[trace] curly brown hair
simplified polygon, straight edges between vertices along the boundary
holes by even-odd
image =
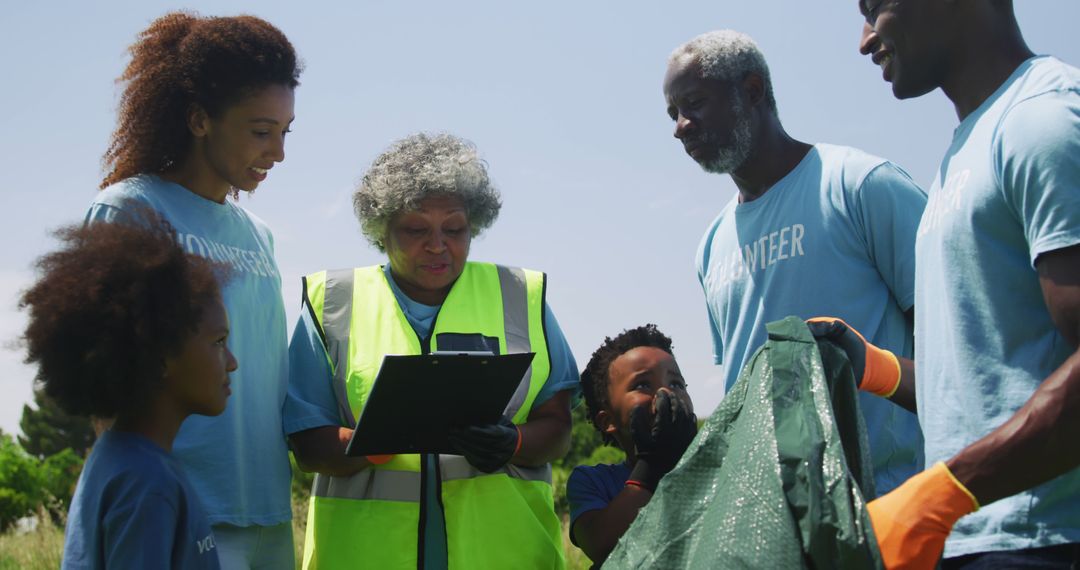
[[[604,432],[596,423],[596,415],[610,406],[610,398],[608,392],[610,365],[621,355],[635,348],[642,347],[654,347],[673,355],[672,341],[653,324],[647,324],[631,329],[625,330],[614,338],[606,337],[602,345],[595,350],[580,377],[580,381],[589,419],[600,433],[605,443],[616,444],[614,438]]]
[[[185,252],[177,242],[173,228],[157,214],[143,210],[139,225],[100,223],[65,227],[56,232],[61,248],[38,259],[39,280],[23,294],[18,306],[29,311],[29,323],[23,337],[27,350],[26,363],[38,365],[36,379],[47,394],[70,414],[106,417],[138,415],[162,384],[165,357],[174,355],[198,328],[205,305],[220,295],[219,283],[228,280],[228,269],[222,265]]]
[[[173,12],[154,20],[129,49],[131,60],[117,82],[125,84],[119,107],[118,123],[103,159],[107,174],[99,185],[102,189],[121,180],[140,174],[164,172],[181,161],[188,151],[191,135],[187,125],[187,114],[192,105],[199,105],[210,117],[218,117],[230,106],[270,85],[297,86],[302,67],[290,42],[280,30],[260,18],[244,15],[232,17],[201,17],[194,13]]]

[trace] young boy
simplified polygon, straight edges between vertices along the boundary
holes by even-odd
[[[672,469],[696,434],[697,426],[686,384],[673,357],[671,340],[651,324],[624,331],[614,338],[606,338],[602,346],[595,351],[581,376],[581,382],[589,417],[606,442],[613,443],[626,452],[627,462],[616,465],[580,466],[574,469],[567,483],[567,495],[571,511],[570,538],[598,565],[602,563],[637,515],[639,509],[649,502],[661,478]]]
[[[68,515],[62,568],[220,568],[210,524],[170,448],[182,421],[190,414],[217,415],[223,411],[230,391],[228,374],[238,366],[226,343],[229,325],[217,280],[224,278],[221,267],[182,251],[169,224],[150,214],[146,225],[97,224],[67,228],[57,233],[63,247],[38,261],[41,279],[23,295],[20,306],[29,309],[29,324],[26,331],[27,362],[38,364],[37,378],[47,394],[69,413],[115,418],[114,425],[99,438],[85,464]]]

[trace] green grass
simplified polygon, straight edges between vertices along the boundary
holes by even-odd
[[[568,535],[569,525],[569,520],[568,515],[564,515],[562,519],[563,541],[564,552],[566,556],[567,566],[567,570],[588,570],[591,565],[590,559],[578,548],[571,543]]]
[[[43,510],[39,515],[40,522],[34,531],[19,534],[13,531],[0,534],[0,570],[53,570],[60,567],[64,536],[63,526],[56,526]]]
[[[63,546],[63,526],[54,525],[48,516],[40,516],[42,521],[34,531],[21,534],[9,531],[0,535],[0,570],[54,570],[60,566]],[[298,569],[302,560],[303,546],[307,515],[307,498],[294,496],[293,510],[294,545]],[[564,516],[563,523],[563,541],[569,570],[587,570],[591,564],[588,558],[576,547],[571,544],[567,535],[568,521]]]
[[[308,494],[299,495],[295,493],[292,495],[293,529],[294,559],[296,563],[295,566],[298,570],[301,569],[308,511]]]

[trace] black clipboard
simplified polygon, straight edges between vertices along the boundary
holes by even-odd
[[[446,436],[451,427],[497,422],[523,379],[535,354],[531,352],[502,355],[456,352],[419,355],[386,355],[357,422],[354,433],[346,449],[346,455],[353,456],[416,453],[454,453]]]

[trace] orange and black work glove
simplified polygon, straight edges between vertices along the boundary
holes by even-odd
[[[934,568],[941,556],[946,539],[956,521],[979,508],[976,498],[956,479],[943,462],[938,463],[913,477],[889,493],[869,503],[867,507],[885,567],[890,570],[918,570]]]
[[[900,385],[901,371],[899,361],[893,353],[867,342],[861,334],[841,319],[829,317],[816,317],[805,321],[814,337],[830,340],[844,350],[850,362],[860,390],[872,393],[887,398],[891,397]]]
[[[517,452],[521,443],[521,436],[519,428],[504,416],[495,424],[476,425],[452,429],[448,435],[451,444],[457,453],[465,457],[468,462],[480,471],[491,473],[505,466]]]
[[[659,390],[654,398],[651,411],[649,405],[640,405],[631,410],[630,429],[635,448],[636,462],[629,477],[628,483],[635,483],[651,491],[655,491],[660,479],[675,466],[697,433],[696,417],[681,400],[668,390]]]

